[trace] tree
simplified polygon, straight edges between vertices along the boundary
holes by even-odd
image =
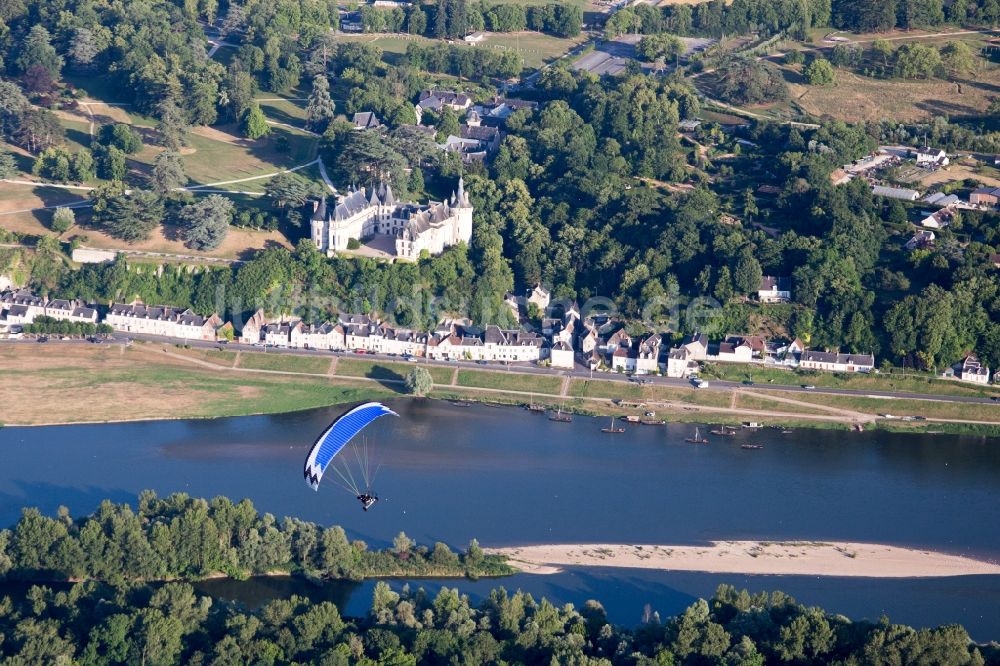
[[[761,284],[762,274],[762,270],[759,262],[749,248],[742,252],[734,270],[733,277],[734,284],[738,293],[747,294],[756,293]]]
[[[86,69],[90,67],[101,50],[97,43],[97,41],[93,31],[86,27],[77,27],[74,32],[68,52],[68,55],[71,61],[77,68]]]
[[[150,182],[154,190],[163,196],[178,188],[183,187],[187,182],[187,177],[182,159],[179,153],[167,150],[161,153],[156,157],[150,178]]]
[[[85,148],[82,148],[72,156],[70,173],[73,180],[79,182],[84,182],[93,179],[95,175],[95,162],[91,151]]]
[[[227,70],[226,76],[221,85],[219,106],[224,110],[224,116],[231,121],[235,122],[240,120],[248,107],[252,104],[255,95],[256,85],[253,76],[242,68],[239,64],[234,62]]]
[[[178,221],[183,230],[182,235],[188,247],[202,251],[215,249],[225,240],[233,213],[233,204],[229,199],[217,194],[212,194],[205,198],[184,207],[178,212]]]
[[[54,211],[51,228],[59,233],[63,233],[71,228],[75,222],[75,215],[73,209],[66,207],[59,207]]]
[[[297,208],[302,206],[310,199],[319,195],[319,189],[315,183],[295,173],[285,172],[272,177],[264,186],[265,195],[271,199],[276,207]]]
[[[941,49],[940,54],[944,68],[950,78],[954,79],[974,73],[977,68],[977,60],[976,56],[971,49],[965,42],[950,41]]]
[[[329,94],[329,83],[324,73],[313,78],[313,88],[306,107],[307,125],[313,131],[322,133],[328,123],[335,115],[335,105]]]
[[[156,226],[162,222],[164,214],[163,203],[155,193],[150,191],[134,190],[127,194],[121,186],[110,186],[96,190],[92,195],[94,200],[94,221],[107,229],[108,233],[115,237],[130,243],[148,239]]]
[[[120,181],[124,180],[127,174],[127,165],[125,153],[115,146],[110,146],[105,148],[98,154],[97,163],[97,175],[103,179],[110,180]]]
[[[895,75],[905,79],[930,78],[936,76],[942,66],[941,55],[935,47],[917,43],[908,43],[897,49],[895,57]]]
[[[53,113],[45,109],[39,109],[29,108],[17,118],[17,125],[11,134],[15,142],[32,153],[37,154],[50,147],[60,144],[64,137],[64,129]]]
[[[780,70],[772,64],[741,56],[728,59],[719,69],[722,97],[728,101],[740,104],[756,104],[772,102],[786,98],[788,93],[787,85]]]
[[[186,136],[188,129],[188,124],[182,111],[172,99],[166,98],[158,105],[159,121],[157,127],[161,143],[169,151],[178,152],[186,143]]]
[[[836,77],[834,69],[830,62],[822,58],[816,58],[805,69],[804,74],[810,85],[826,86],[831,85],[835,82]]]
[[[433,380],[429,372],[424,367],[414,367],[407,375],[405,379],[405,388],[408,393],[418,396],[425,396],[433,387]]]
[[[13,177],[18,171],[16,159],[14,157],[11,153],[4,151],[0,151],[0,179],[7,179]]]
[[[427,21],[426,14],[419,3],[412,3],[407,10],[406,21],[407,32],[410,34],[419,35],[424,34],[427,28]]]
[[[246,137],[252,140],[256,140],[269,134],[270,129],[265,116],[257,103],[253,102],[245,111],[241,120],[241,130]]]
[[[140,135],[128,125],[123,123],[113,123],[115,124],[105,125],[100,128],[98,135],[98,141],[104,145],[116,147],[126,154],[134,154],[142,150],[143,144]]]
[[[51,35],[43,25],[35,24],[26,36],[16,63],[22,72],[27,72],[32,66],[37,65],[45,69],[53,79],[58,79],[64,61],[51,42]]]

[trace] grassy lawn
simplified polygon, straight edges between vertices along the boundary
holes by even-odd
[[[910,416],[919,415],[931,418],[939,418],[995,422],[1000,424],[1000,405],[989,403],[966,403],[924,400],[888,399],[867,398],[862,396],[821,395],[811,394],[804,397],[797,393],[774,392],[775,395],[827,406],[853,410],[873,414],[891,414],[897,416]]]
[[[570,382],[568,394],[575,397],[601,398],[636,401],[674,401],[707,406],[728,407],[730,400],[729,392],[704,391],[695,389],[655,386],[642,386],[632,383],[596,379],[592,380],[575,379]]]
[[[457,383],[461,386],[486,388],[549,394],[559,394],[562,379],[558,377],[512,373],[496,371],[480,371],[463,369],[458,372]]]
[[[294,125],[304,125],[306,118],[305,105],[305,101],[292,101],[288,99],[268,96],[262,98],[269,101],[260,101],[259,105],[269,120],[288,123]]]
[[[861,373],[837,373],[796,371],[739,364],[707,363],[702,373],[704,377],[736,381],[751,379],[758,385],[769,383],[792,385],[813,385],[818,387],[839,388],[858,390],[889,391],[979,397],[1000,394],[1000,389],[988,387],[978,387],[953,381],[920,376],[883,374],[873,375]]]
[[[562,55],[584,40],[584,35],[569,39],[531,31],[525,31],[517,33],[488,33],[483,41],[473,46],[457,40],[453,45],[465,48],[489,48],[514,50],[521,54],[528,69],[536,69],[546,62]],[[337,37],[342,40],[367,43],[380,48],[386,53],[400,55],[405,54],[408,45],[413,43],[425,46],[433,44],[438,41],[415,35],[376,35],[369,34]],[[538,4],[546,4],[546,0],[539,0]]]
[[[336,376],[355,377],[364,377],[374,379],[403,380],[413,367],[417,365],[412,363],[400,363],[357,359],[343,357],[337,363]],[[435,384],[450,384],[453,372],[451,368],[421,364],[430,374]]]
[[[256,141],[245,140],[233,131],[234,127],[198,128],[190,136],[188,153],[184,157],[185,166],[190,179],[195,185],[258,176],[281,169],[289,168],[315,159],[316,139],[286,128],[274,127],[268,136]],[[251,190],[259,188],[266,180],[248,182]]]
[[[285,353],[248,352],[244,351],[240,355],[238,367],[248,369],[255,369],[325,375],[329,370],[332,358],[328,357],[303,356]]]
[[[792,399],[797,399],[798,394],[771,392],[741,392],[737,394],[736,407],[746,409],[777,411],[800,414],[829,415],[834,413],[828,410],[804,407],[770,399],[764,396],[773,394],[779,397],[788,397]]]
[[[183,348],[173,348],[172,353],[180,354],[186,356],[199,360],[209,362],[224,367],[233,367],[237,356],[237,352],[224,351],[220,351],[216,349],[211,349],[191,348],[187,349]]]
[[[89,422],[130,419],[215,417],[293,411],[390,396],[394,392],[367,383],[363,386],[343,381],[337,383],[321,378],[242,374],[236,376],[197,366],[162,353],[158,345],[137,345],[127,351],[116,345],[95,349],[90,345],[4,345],[0,352],[0,361],[5,369],[17,375],[18,385],[15,390],[8,382],[0,391],[4,404],[3,420],[8,423]]]

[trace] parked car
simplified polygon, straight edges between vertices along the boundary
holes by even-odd
[[[368,353],[367,350],[361,349],[357,349],[353,351],[356,354],[361,354],[363,355]]]
[[[480,359],[476,361],[477,364],[482,365],[487,365],[487,361],[483,359]]]
[[[754,386],[754,382],[751,380],[743,380],[742,384],[746,386]]]
[[[816,386],[812,385],[802,385],[802,388],[805,390],[814,390]]]
[[[48,337],[46,336],[41,336],[37,338],[37,342],[40,343],[44,343],[48,342]]]

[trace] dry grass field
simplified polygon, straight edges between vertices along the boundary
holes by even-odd
[[[812,116],[854,122],[870,121],[888,118],[903,122],[925,121],[936,116],[983,116],[1000,87],[1000,68],[993,68],[982,73],[976,82],[968,81],[961,84],[962,93],[957,92],[959,84],[938,79],[922,81],[884,80],[864,77],[838,69],[836,85],[825,87],[805,85],[798,74],[790,76],[790,99],[793,104]]]

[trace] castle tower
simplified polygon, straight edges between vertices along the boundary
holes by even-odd
[[[471,243],[473,220],[473,208],[464,189],[464,178],[460,176],[457,191],[455,198],[455,206],[454,213],[457,217],[457,224],[455,241],[463,241],[467,244]]]

